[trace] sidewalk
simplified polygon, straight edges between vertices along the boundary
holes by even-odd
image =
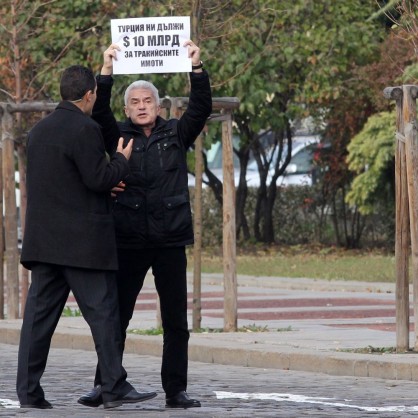
[[[395,308],[395,284],[328,281],[322,280],[238,276],[238,327],[256,328],[268,331],[227,333],[221,332],[191,333],[189,348],[189,360],[201,362],[254,367],[319,372],[332,375],[369,377],[418,381],[418,353],[396,354],[368,354],[354,353],[353,349],[396,347]],[[202,276],[202,328],[223,329],[223,292],[222,275],[211,274]],[[82,317],[62,317],[53,339],[53,347],[93,350],[93,342],[87,325]],[[148,277],[140,296],[129,329],[150,329],[156,327],[156,295],[151,277]],[[161,356],[162,346],[162,336],[128,334],[125,352],[146,355]],[[18,344],[21,320],[1,320],[0,325],[0,343]],[[192,278],[189,275],[189,325],[191,328]],[[69,299],[68,307],[76,308],[76,303]],[[415,342],[410,333],[410,347]]]

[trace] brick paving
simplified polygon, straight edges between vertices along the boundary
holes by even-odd
[[[189,348],[189,360],[219,365],[254,367],[269,369],[328,373],[331,377],[339,375],[413,381],[418,381],[418,353],[380,355],[354,352],[370,347],[382,349],[396,347],[395,304],[394,284],[326,281],[303,279],[242,277],[238,276],[238,327],[248,331],[235,333],[219,332],[208,332],[192,333]],[[221,275],[205,275],[202,279],[202,331],[221,331],[223,327],[223,288]],[[94,350],[90,334],[83,317],[63,317],[58,325],[53,341],[53,347]],[[148,330],[157,326],[156,313],[156,293],[150,276],[138,300],[136,310],[129,326],[130,330]],[[125,353],[161,357],[162,335],[136,335],[129,333]],[[0,343],[18,344],[21,320],[0,320]],[[192,324],[192,294],[189,298],[189,326]],[[67,305],[73,308],[77,307],[74,301],[70,299]],[[412,346],[414,339],[411,331],[410,340]]]
[[[125,355],[125,365],[128,371],[129,379],[136,388],[157,390],[158,396],[152,400],[133,405],[127,405],[111,410],[101,408],[88,408],[76,403],[77,398],[90,388],[94,369],[95,355],[93,351],[51,348],[48,364],[42,382],[47,399],[54,405],[52,410],[19,409],[14,387],[16,370],[17,345],[0,344],[0,371],[2,378],[0,382],[0,418],[7,418],[117,418],[195,418],[200,417],[227,418],[295,418],[306,417],[329,418],[363,418],[367,417],[396,418],[418,416],[418,408],[416,382],[373,378],[356,378],[348,376],[330,376],[320,373],[316,373],[190,362],[188,393],[202,401],[202,408],[183,410],[166,409],[159,376],[160,360],[153,356],[130,354]]]

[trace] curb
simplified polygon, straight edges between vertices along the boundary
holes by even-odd
[[[369,377],[396,380],[418,381],[418,354],[364,354],[330,351],[301,349],[289,346],[273,347],[267,351],[265,345],[253,340],[242,342],[225,341],[219,338],[219,333],[212,338],[209,334],[201,335],[194,334],[191,339],[189,345],[189,361],[248,367],[289,370],[322,373],[337,376]],[[75,328],[57,329],[52,340],[51,347],[93,351],[94,346],[89,329]],[[147,355],[161,357],[162,351],[162,336],[143,336],[130,334],[126,342],[125,352],[140,355]],[[16,345],[19,343],[20,329],[20,322],[2,321],[0,325],[0,343]]]

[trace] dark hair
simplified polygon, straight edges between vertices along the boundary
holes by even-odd
[[[74,65],[65,69],[62,75],[60,85],[60,93],[63,100],[73,101],[81,99],[89,90],[94,91],[96,86],[96,81],[93,72],[89,69],[80,65]]]

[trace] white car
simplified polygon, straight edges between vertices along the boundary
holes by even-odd
[[[298,185],[312,185],[314,182],[312,177],[313,167],[313,159],[314,153],[320,141],[319,137],[315,135],[297,135],[293,138],[292,147],[292,158],[285,171],[285,174],[279,177],[277,181],[277,186]],[[208,166],[216,177],[221,181],[223,180],[222,161],[222,148],[219,141],[210,148],[207,153]],[[259,187],[260,183],[260,179],[256,161],[253,158],[247,166],[246,178],[248,187]],[[238,158],[234,155],[234,173],[235,185],[238,185],[240,171]],[[189,174],[189,186],[193,187],[195,184],[195,177]],[[267,184],[270,184],[273,173],[273,167],[269,173],[267,179]],[[286,156],[286,149],[282,154]],[[202,184],[205,188],[205,183]]]

